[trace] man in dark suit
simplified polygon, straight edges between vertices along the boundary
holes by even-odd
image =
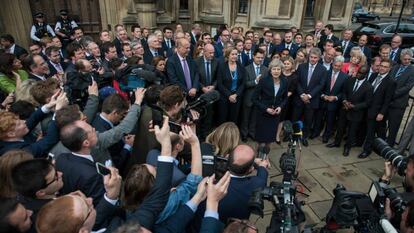
[[[295,122],[301,119],[302,114],[304,114],[304,128],[303,132],[304,134],[302,142],[304,146],[308,146],[307,136],[310,136],[310,128],[313,122],[314,112],[319,108],[320,100],[321,93],[326,81],[327,77],[327,73],[326,68],[322,65],[318,63],[321,56],[321,51],[317,48],[312,48],[309,54],[309,62],[302,64],[298,67],[298,77],[297,94],[294,98],[294,103],[295,107],[293,113],[293,118]]]
[[[402,49],[400,47],[402,43],[402,39],[401,35],[397,35],[399,34],[395,35],[394,35],[391,42],[391,49],[392,49],[390,53],[390,59],[396,63],[401,63],[401,61],[400,57]]]
[[[328,148],[335,147],[339,147],[345,130],[347,127],[348,133],[347,140],[345,145],[343,155],[348,156],[351,148],[356,142],[357,138],[357,134],[358,128],[360,124],[363,119],[365,112],[369,106],[372,100],[372,95],[373,89],[370,83],[366,79],[366,75],[368,72],[368,68],[366,65],[359,68],[356,78],[348,78],[344,85],[343,98],[342,105],[343,103],[343,109],[341,110],[337,132],[334,142],[327,145]]]
[[[329,49],[325,49],[325,52],[324,50],[323,55],[319,61],[319,63],[325,67],[327,71],[331,71],[332,69],[332,64],[333,64],[336,52],[337,51],[333,48],[327,48]]]
[[[389,131],[388,132],[387,143],[391,146],[395,145],[395,141],[406,107],[408,106],[409,92],[413,88],[414,84],[414,68],[411,64],[411,60],[413,56],[413,52],[409,49],[402,49],[400,57],[401,61],[401,65],[395,65],[390,72],[390,76],[393,78],[396,83],[396,88],[392,100],[390,104],[387,118]]]
[[[199,76],[196,65],[193,59],[189,56],[190,48],[190,42],[183,38],[177,41],[177,53],[167,60],[166,69],[167,69],[167,73],[170,83],[174,84],[178,84],[188,95],[192,99],[196,97],[197,92],[199,88]]]
[[[164,27],[163,31],[164,37],[162,44],[162,50],[166,53],[164,54],[167,58],[168,57],[172,56],[174,52],[173,49],[175,46],[175,42],[173,39],[173,32],[172,28],[168,27]]]
[[[339,41],[339,46],[341,46],[343,52],[343,56],[344,56],[346,62],[349,62],[350,58],[350,52],[353,47],[356,46],[351,40],[353,35],[353,34],[352,30],[348,28],[349,29],[345,29],[342,34],[342,40]]]
[[[201,26],[198,24],[193,24],[190,34],[191,34],[191,43],[192,45],[196,45],[197,41],[198,41],[201,35]]]
[[[128,41],[129,40],[128,37],[127,31],[123,28],[122,28],[118,30],[117,33],[116,37],[113,42],[116,48],[117,55],[120,59],[123,56],[122,51],[122,44]]]
[[[248,205],[248,202],[251,197],[253,191],[266,186],[267,182],[268,172],[267,168],[269,164],[268,160],[255,160],[255,151],[249,145],[238,145],[229,155],[228,167],[231,177],[231,179],[227,194],[220,202],[218,208],[219,217],[222,222],[227,222],[228,218],[248,219],[251,212]],[[202,216],[206,209],[206,202],[202,202],[198,208],[191,225],[192,232],[199,232]],[[257,175],[251,176],[250,174],[255,170],[257,171]]]
[[[262,77],[263,78],[267,73],[267,68],[262,63],[265,55],[265,51],[259,48],[254,51],[253,62],[246,67],[246,77],[245,88],[243,96],[242,113],[242,121],[240,129],[241,136],[243,142],[247,141],[248,136],[254,139],[255,134],[256,120],[255,113],[252,101],[252,97],[256,86]]]
[[[371,63],[372,57],[372,53],[371,49],[367,46],[366,47],[368,40],[368,36],[364,34],[362,35],[361,35],[358,41],[358,45],[357,45],[361,50],[363,52],[367,59],[367,64],[370,65]]]
[[[375,79],[379,71],[381,60],[382,59],[378,56],[374,57],[370,66],[370,68],[367,77],[370,83],[372,83]]]
[[[160,41],[158,40],[158,36],[154,34],[150,34],[147,39],[148,47],[144,47],[144,60],[145,64],[152,64],[152,59],[157,56],[162,56],[164,55],[162,49]]]
[[[284,41],[279,45],[275,47],[275,51],[279,53],[284,49],[288,49],[289,51],[289,55],[294,58],[296,57],[296,52],[298,49],[299,48],[297,44],[293,43],[292,38],[293,40],[293,33],[290,31],[286,31],[284,37]]]
[[[256,46],[253,46],[253,40],[247,38],[246,40],[245,38],[244,45],[243,54],[245,54],[248,60],[248,64],[252,63],[253,59],[253,54],[256,49]]]
[[[206,44],[203,49],[203,56],[196,59],[195,61],[199,74],[200,87],[202,94],[207,93],[211,91],[216,89],[217,83],[218,62],[214,55],[214,46],[210,44]],[[213,125],[214,105],[208,105],[206,111],[207,109],[206,115],[201,119],[200,130],[201,138],[205,138],[212,129]]]
[[[229,30],[225,29],[221,32],[220,37],[220,41],[215,44],[215,57],[218,58],[222,58],[224,54],[223,50],[226,46],[226,42],[227,44],[230,40],[230,34]]]
[[[115,45],[111,42],[104,42],[102,46],[101,46],[104,57],[101,64],[103,68],[104,72],[101,76],[100,74],[101,81],[99,87],[101,88],[104,86],[112,86],[112,82],[114,78],[114,74],[110,65],[111,60],[117,58],[117,50]]]
[[[32,222],[36,222],[37,212],[47,203],[55,198],[56,198],[58,191],[63,187],[62,174],[55,169],[53,164],[46,159],[34,159],[30,160],[24,161],[14,167],[12,171],[12,178],[14,190],[19,193],[19,201],[27,208],[34,212],[31,217]]]
[[[94,230],[105,228],[109,232],[113,232],[119,227],[128,221],[132,220],[139,223],[141,226],[140,230],[146,232],[151,231],[158,216],[164,208],[169,196],[171,185],[171,180],[173,159],[170,155],[171,144],[168,123],[168,118],[165,118],[162,129],[156,126],[155,131],[156,137],[161,145],[161,156],[158,157],[157,174],[154,185],[142,203],[127,215],[116,204],[119,197],[121,185],[121,178],[115,168],[109,167],[111,174],[104,177],[100,175],[100,180],[104,180],[106,191],[105,197],[101,199],[95,210],[92,205],[91,200],[85,196],[82,192],[78,192],[67,195],[54,200],[49,203],[40,211],[37,225],[42,232],[49,233],[56,232],[58,228],[62,227],[63,221],[69,221],[76,218],[76,222],[63,223],[71,226],[75,225],[81,231],[90,232],[94,225]],[[82,207],[77,211],[65,211],[57,216],[56,211],[76,208],[75,206]],[[85,163],[81,166],[86,169],[81,171],[86,172],[86,170],[92,171]],[[78,213],[80,218],[87,219],[84,221],[78,221]],[[88,159],[79,157],[79,159],[87,160],[93,165]],[[96,213],[96,222],[92,219]],[[86,144],[87,139],[80,143]],[[80,174],[71,174],[73,176]]]
[[[263,42],[266,45],[265,56],[270,58],[273,53],[275,49],[276,48],[272,42],[273,36],[273,32],[269,30],[266,30],[263,35]]]
[[[332,136],[335,122],[338,117],[338,111],[341,106],[342,100],[342,96],[343,88],[344,84],[348,77],[345,73],[341,72],[341,69],[345,59],[341,56],[337,56],[332,65],[332,69],[328,73],[327,77],[321,97],[321,107],[316,115],[314,125],[313,132],[313,136],[318,137],[323,127],[324,119],[326,119],[326,124],[324,132],[322,139],[323,143],[327,143],[330,137]]]
[[[15,54],[18,59],[22,60],[23,57],[28,55],[28,54],[27,50],[16,44],[13,36],[9,34],[5,34],[0,37],[0,43],[6,51],[8,53]]]
[[[22,62],[23,67],[29,72],[29,79],[32,79],[37,81],[42,80],[46,80],[49,76],[50,70],[49,72],[49,67],[47,63],[43,58],[42,56],[38,55],[34,55],[30,56],[26,56]]]
[[[244,43],[243,41],[239,39],[235,39],[233,42],[236,49],[238,53],[237,55],[239,63],[245,66],[249,64],[249,60],[248,56],[244,53],[243,54]]]
[[[392,62],[389,60],[383,60],[380,64],[379,73],[369,81],[373,87],[373,98],[372,102],[369,107],[367,113],[367,130],[366,137],[362,153],[357,156],[360,158],[365,158],[369,156],[372,150],[372,144],[374,140],[375,135],[381,138],[385,139],[386,135],[386,121],[385,117],[388,113],[388,108],[393,96],[395,87],[395,82],[390,78],[389,71],[391,70]]]
[[[57,74],[59,75],[63,75],[66,68],[66,63],[61,60],[61,57],[59,52],[59,48],[55,46],[51,46],[46,49],[46,54],[48,58],[48,61],[47,61],[49,68],[49,72],[50,70],[49,76],[51,77]]]
[[[318,46],[322,51],[325,44],[326,40],[332,40],[334,42],[334,46],[337,46],[339,42],[339,38],[337,37],[333,34],[334,28],[332,24],[327,24],[325,27],[324,31],[324,35],[321,36],[319,41]]]
[[[129,108],[129,103],[124,100],[119,94],[113,94],[107,97],[106,97],[102,104],[102,112],[96,116],[91,125],[100,133],[110,130],[122,120],[126,114]],[[134,140],[134,137],[131,135],[126,135],[122,140],[108,148],[110,155],[115,167],[122,171],[124,170],[125,164],[130,154]]]

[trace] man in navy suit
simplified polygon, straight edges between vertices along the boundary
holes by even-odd
[[[270,58],[273,53],[275,49],[275,47],[273,43],[272,42],[273,36],[273,32],[269,30],[268,30],[264,32],[263,37],[263,42],[266,46],[265,53],[266,51],[266,57]]]
[[[345,62],[348,62],[350,59],[350,53],[351,49],[356,45],[351,41],[353,34],[352,30],[348,28],[349,29],[345,29],[342,34],[342,40],[339,41],[339,45],[341,46],[343,53],[344,59],[345,57]]]
[[[15,41],[13,36],[9,34],[5,34],[0,37],[0,42],[3,47],[6,51],[8,53],[10,53],[16,55],[16,59],[17,58],[21,60],[24,56],[28,55],[28,51],[18,45],[15,44]]]
[[[162,44],[162,50],[166,52],[165,53],[166,57],[168,57],[172,56],[174,52],[173,49],[175,46],[175,42],[173,39],[173,32],[172,28],[168,27],[164,27],[163,30],[164,38]]]
[[[335,59],[332,65],[332,69],[328,71],[327,77],[321,97],[321,107],[316,115],[315,120],[313,131],[313,136],[318,137],[323,127],[324,119],[326,119],[326,124],[323,136],[323,143],[327,143],[329,139],[332,135],[335,122],[338,117],[338,111],[341,106],[343,86],[348,76],[344,73],[340,71],[344,62],[344,57],[338,55]]]
[[[294,58],[296,57],[296,52],[298,49],[299,48],[297,44],[293,43],[292,38],[293,40],[293,33],[290,31],[286,31],[284,37],[284,41],[279,45],[275,48],[276,52],[280,52],[284,49],[288,49],[289,51],[289,55]]]
[[[197,41],[198,41],[201,35],[201,26],[198,24],[193,24],[190,34],[191,34],[191,43],[192,45],[196,45]]]
[[[50,77],[56,75],[56,74],[63,75],[66,68],[66,63],[61,60],[61,57],[59,52],[59,48],[55,46],[51,46],[46,49],[46,54],[48,58],[48,61],[47,61],[49,68],[50,73],[49,74]]]
[[[190,98],[195,98],[199,87],[199,76],[196,65],[193,59],[189,56],[190,48],[190,42],[183,38],[177,41],[177,53],[167,60],[167,73],[169,80],[171,84],[177,84],[187,93]]]
[[[42,56],[38,55],[34,55],[30,56],[26,56],[22,62],[24,68],[28,71],[29,71],[29,79],[32,79],[37,81],[42,80],[46,80],[49,76],[50,70],[49,72],[49,67],[47,63],[43,58]]]
[[[364,34],[362,35],[361,35],[358,41],[358,45],[357,45],[361,50],[363,52],[367,59],[367,64],[369,65],[371,64],[372,54],[371,50],[367,45],[366,47],[368,40],[368,36]]]
[[[367,131],[362,153],[357,156],[360,158],[365,158],[369,156],[372,150],[372,144],[374,140],[375,135],[383,139],[387,138],[386,137],[386,119],[385,117],[388,113],[388,108],[392,99],[394,93],[395,87],[395,83],[389,74],[393,63],[389,60],[384,60],[380,62],[379,72],[374,76],[368,80],[373,87],[373,100],[370,106],[367,111]]]
[[[310,136],[310,128],[313,122],[314,112],[319,108],[320,100],[321,93],[326,81],[327,77],[327,72],[326,68],[322,65],[318,63],[321,56],[321,51],[317,48],[311,48],[309,55],[309,62],[302,64],[298,67],[298,77],[297,94],[294,98],[294,103],[295,107],[293,113],[293,118],[295,122],[301,119],[302,114],[304,114],[304,126],[303,133],[304,133],[302,142],[304,146],[308,146],[307,136]]]
[[[119,94],[112,94],[105,99],[102,105],[102,110],[100,114],[96,116],[92,123],[92,125],[98,132],[102,133],[106,131],[110,130],[122,120],[126,114],[129,108],[128,102],[123,99]],[[115,167],[122,171],[124,170],[125,164],[130,154],[131,149],[135,138],[131,135],[126,135],[122,140],[108,148],[113,162]]]
[[[243,66],[247,66],[249,63],[249,59],[247,55],[243,52],[244,45],[243,41],[239,39],[235,39],[233,42],[236,49],[238,53],[237,55],[238,59],[238,60]]]
[[[332,40],[334,42],[334,46],[337,46],[339,41],[338,37],[337,37],[333,34],[334,28],[332,24],[327,24],[325,27],[324,32],[324,36],[323,34],[320,38],[319,44],[318,42],[318,47],[322,50],[325,44],[326,40]]]
[[[333,48],[327,48],[323,53],[323,55],[319,61],[319,63],[325,67],[327,71],[331,71],[335,56],[336,52],[337,51]]]
[[[230,40],[230,34],[229,30],[225,29],[221,32],[220,37],[220,41],[216,43],[215,48],[215,56],[216,58],[220,58],[224,56],[223,50],[226,46],[226,42],[227,44]]]
[[[397,34],[398,35],[394,35],[391,42],[391,47],[392,49],[390,53],[390,58],[393,62],[397,63],[401,63],[400,56],[402,50],[400,47],[402,43],[402,39],[403,40],[401,36]]]
[[[147,39],[148,47],[144,47],[145,52],[144,53],[144,60],[145,64],[152,64],[152,59],[157,56],[164,56],[161,45],[160,41],[158,40],[158,36],[154,34],[150,34]]]
[[[252,63],[253,59],[253,54],[255,50],[256,46],[253,46],[253,40],[246,38],[244,42],[244,45],[243,54],[245,54],[248,60],[248,64]]]

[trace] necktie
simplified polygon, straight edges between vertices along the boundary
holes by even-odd
[[[57,63],[56,65],[58,73],[59,72],[63,72],[63,69],[60,63]]]
[[[390,55],[390,59],[393,60],[394,60],[395,54],[396,54],[394,50],[392,50]]]
[[[168,48],[172,49],[171,48],[171,45],[170,40],[167,40],[167,44]]]
[[[256,78],[260,73],[260,66],[256,66]]]
[[[207,84],[211,84],[210,69],[210,61],[207,61],[206,64],[206,78]]]
[[[286,44],[286,47],[289,51],[290,49],[290,44]]]
[[[331,92],[335,84],[336,80],[336,74],[338,73],[334,72],[332,75],[330,86],[330,90]]]
[[[250,55],[250,51],[248,52],[247,53],[248,58],[249,56],[249,59],[251,59]]]
[[[372,85],[374,88],[374,93],[378,87],[380,83],[380,81],[382,77],[379,75],[378,75],[376,79],[374,81]]]
[[[397,78],[406,70],[407,66],[401,66],[398,71],[396,75],[395,74],[395,78]]]
[[[241,54],[238,54],[238,58],[240,63],[243,63],[242,59]]]
[[[310,65],[310,67],[308,73],[307,81],[307,85],[309,85],[309,83],[310,83],[314,68],[314,65]]]
[[[192,86],[190,73],[187,61],[185,60],[187,59],[183,59],[182,61],[183,65],[183,69],[185,78],[186,85],[188,90],[190,90]]]
[[[154,51],[154,57],[158,56],[158,52],[156,51]]]
[[[348,42],[348,41],[344,41],[343,50],[344,54],[347,48]]]
[[[359,81],[361,80],[356,80],[355,87],[354,85],[353,92],[356,92],[358,88],[359,84]]]

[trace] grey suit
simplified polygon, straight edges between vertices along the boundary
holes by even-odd
[[[245,90],[243,99],[242,112],[242,120],[240,129],[242,137],[246,137],[249,135],[253,137],[255,135],[256,121],[255,113],[253,105],[252,98],[256,84],[255,79],[256,81],[256,72],[254,62],[246,66],[246,70],[247,76],[246,74]],[[260,72],[261,78],[265,77],[268,70],[266,66],[260,65]]]
[[[399,70],[403,66],[399,65],[395,65],[390,72],[390,77],[394,80],[396,84],[396,88],[393,97],[389,106],[388,115],[388,124],[389,130],[387,139],[387,143],[391,146],[395,144],[396,137],[399,130],[400,126],[405,110],[408,105],[409,93],[414,85],[414,67],[410,64],[397,78],[396,76]]]
[[[110,154],[107,148],[121,140],[124,134],[130,133],[138,119],[140,112],[141,107],[139,105],[133,104],[130,109],[128,113],[125,117],[120,124],[110,130],[101,133],[97,133],[98,141],[96,146],[92,149],[91,154],[95,162],[99,162],[105,164],[105,162],[111,159]],[[57,156],[63,153],[71,153],[69,149],[68,149],[60,142],[52,148],[51,153]]]

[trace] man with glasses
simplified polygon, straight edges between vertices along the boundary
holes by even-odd
[[[27,209],[33,211],[31,218],[33,223],[36,221],[37,214],[41,208],[43,206],[50,201],[57,197],[58,191],[63,187],[62,172],[57,171],[52,163],[45,159],[32,159],[34,160],[29,160],[19,163],[12,171],[13,188],[19,193],[19,202]]]
[[[220,39],[215,46],[215,56],[216,58],[220,58],[223,57],[223,51],[226,46],[226,45],[230,40],[230,34],[229,30],[225,29],[221,32]]]
[[[399,35],[397,34],[392,37],[391,46],[390,58],[393,62],[402,64],[401,63],[400,60],[401,51],[403,50],[400,47],[402,43],[403,38]]]

